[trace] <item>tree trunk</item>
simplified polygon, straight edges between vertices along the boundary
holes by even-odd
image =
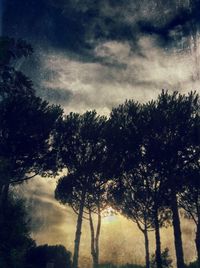
[[[150,268],[150,257],[149,250],[149,246],[148,231],[146,226],[143,233],[144,234],[145,244],[145,254],[146,264],[146,268]]]
[[[145,252],[146,268],[150,268],[150,261],[149,246],[148,232],[147,227],[146,220],[146,216],[144,217],[145,225],[143,229],[140,223],[137,219],[134,221],[137,225],[139,229],[143,234],[144,236]]]
[[[1,189],[0,202],[0,229],[5,228],[7,223],[6,222],[8,215],[7,215],[9,191],[9,184],[5,184],[7,185],[3,185]],[[3,241],[1,241],[1,245],[0,247],[1,249],[1,253],[5,263],[4,262],[5,268],[12,267],[10,252],[9,248],[8,250],[7,247],[6,242],[3,238]]]
[[[100,207],[98,207],[98,221],[97,225],[96,238],[96,264],[95,268],[98,267],[99,263],[99,241],[101,226],[101,214]]]
[[[156,258],[157,268],[162,268],[162,261],[161,248],[160,231],[159,221],[158,216],[158,211],[156,207],[155,212],[155,216],[154,214],[155,220],[155,234],[156,246],[156,250],[155,254]]]
[[[74,268],[78,268],[79,249],[80,245],[81,233],[83,217],[83,213],[85,201],[85,193],[83,193],[81,202],[80,206],[79,211],[77,222],[75,238],[74,243],[74,251],[72,267]]]
[[[199,268],[200,266],[200,217],[198,217],[198,221],[196,235],[195,241],[197,254],[198,266]]]
[[[175,247],[176,254],[177,268],[184,268],[184,256],[182,244],[181,230],[179,214],[177,200],[176,194],[172,189],[171,198],[171,208],[173,216],[172,215],[173,219],[174,239]]]
[[[1,189],[0,202],[0,213],[1,217],[5,216],[3,214],[5,213],[7,205],[9,192],[9,187],[10,185],[8,184],[4,184],[6,185],[3,185]]]
[[[89,221],[90,225],[91,239],[91,252],[93,263],[93,267],[95,267],[96,262],[96,258],[95,243],[95,237],[94,228],[93,221],[90,209],[89,211]]]
[[[9,183],[5,184],[4,184],[1,189],[1,202],[4,203],[4,202],[7,203],[8,196],[9,190]]]
[[[100,208],[98,208],[98,220],[97,224],[96,235],[95,234],[93,222],[92,218],[91,211],[89,211],[89,220],[90,224],[91,238],[91,253],[93,261],[93,268],[97,268],[99,264],[99,240],[101,225],[101,217]]]

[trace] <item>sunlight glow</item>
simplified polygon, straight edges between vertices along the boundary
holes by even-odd
[[[118,221],[117,220],[117,213],[112,207],[108,207],[106,208],[102,211],[102,215],[103,223],[108,223],[106,224],[111,223]]]

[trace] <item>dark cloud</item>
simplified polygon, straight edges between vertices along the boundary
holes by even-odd
[[[116,1],[112,0],[45,0],[7,0],[4,5],[3,22],[3,34],[23,38],[31,42],[38,51],[50,52],[54,50],[65,52],[67,56],[78,61],[98,63],[113,68],[126,68],[126,64],[116,60],[114,61],[107,57],[98,56],[94,51],[98,46],[107,42],[112,42],[129,43],[133,54],[141,57],[145,56],[139,43],[140,39],[146,36],[154,37],[155,46],[169,48],[179,47],[183,42],[187,43],[183,46],[189,46],[187,37],[197,32],[200,24],[200,0],[195,0],[189,1],[185,0],[181,1],[175,0],[132,0],[126,1],[120,0]],[[41,72],[38,72],[36,79],[40,81],[44,77],[39,77]]]
[[[172,0],[162,1],[155,0],[153,1],[141,0],[132,1],[94,0],[88,0],[84,1],[80,0],[58,0],[60,1],[52,0],[6,0],[5,9],[3,20],[3,30],[4,34],[25,38],[31,41],[44,46],[50,46],[71,51],[88,58],[88,60],[94,60],[93,56],[91,52],[99,43],[107,41],[128,41],[135,51],[140,48],[137,45],[138,38],[142,35],[149,34],[156,34],[161,40],[170,41],[170,31],[181,25],[186,33],[186,25],[188,21],[199,22],[199,1],[193,0],[191,6],[186,5],[187,1],[182,1],[180,8],[177,1]]]
[[[199,31],[200,23],[200,0],[192,0],[188,5],[180,4],[172,9],[171,7],[172,14],[167,16],[163,17],[163,21],[166,23],[162,23],[158,20],[143,19],[138,21],[138,26],[141,32],[145,34],[151,35],[153,34],[157,35],[158,39],[160,45],[165,46],[174,46],[179,41],[183,38],[191,35],[195,35]]]
[[[51,103],[63,105],[67,105],[68,102],[72,99],[73,95],[73,93],[69,90],[63,89],[57,88],[59,89],[53,88],[43,87],[45,88],[41,88],[38,92],[38,95],[43,98],[44,98]]]
[[[21,0],[6,0],[4,9],[3,30],[5,34],[21,37],[30,40],[37,52],[27,64],[23,63],[21,67],[34,81],[38,94],[51,102],[55,102],[68,107],[67,111],[76,110],[78,106],[81,112],[86,109],[96,108],[108,111],[112,105],[118,104],[126,98],[133,97],[145,100],[149,98],[149,92],[164,88],[173,89],[190,86],[198,75],[198,66],[195,66],[196,56],[193,52],[184,59],[173,54],[170,48],[179,47],[185,52],[185,48],[191,51],[194,46],[191,38],[187,38],[192,32],[198,29],[199,21],[200,0],[164,0],[117,0]],[[151,93],[151,98],[156,94]],[[176,68],[173,67],[176,60]]]

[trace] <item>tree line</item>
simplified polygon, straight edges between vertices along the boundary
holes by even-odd
[[[6,220],[6,213],[10,186],[16,185],[33,178],[37,175],[55,177],[61,169],[67,168],[67,174],[59,179],[55,191],[55,198],[63,204],[69,205],[77,215],[77,223],[74,244],[72,267],[78,268],[79,252],[83,219],[87,219],[90,227],[91,245],[91,254],[94,268],[99,267],[100,239],[102,211],[111,206],[119,213],[136,223],[139,229],[143,233],[146,257],[146,268],[150,268],[149,240],[148,235],[150,231],[154,231],[156,244],[155,261],[157,268],[164,268],[161,246],[160,228],[169,225],[173,225],[177,268],[184,268],[184,256],[181,229],[180,210],[184,211],[184,215],[192,220],[196,227],[196,233],[195,244],[200,268],[200,185],[199,181],[200,149],[200,102],[199,95],[195,92],[184,94],[176,92],[171,93],[163,90],[156,99],[143,104],[130,99],[113,109],[108,117],[98,115],[96,111],[87,111],[83,114],[73,113],[65,115],[60,106],[50,104],[37,96],[32,83],[26,76],[15,67],[18,60],[31,55],[33,51],[30,45],[22,40],[15,40],[11,38],[1,38],[0,43],[0,211],[1,219]]]

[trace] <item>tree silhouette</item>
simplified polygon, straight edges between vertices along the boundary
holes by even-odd
[[[0,153],[0,194],[1,204],[4,204],[5,200],[6,200],[10,184],[15,184],[20,183],[33,177],[38,174],[53,174],[57,169],[54,153],[51,149],[51,142],[53,133],[55,126],[62,116],[62,110],[57,106],[51,105],[37,97],[31,81],[23,74],[13,68],[13,58],[18,59],[23,56],[27,56],[32,51],[30,47],[26,48],[26,43],[20,42],[15,42],[11,39],[11,48],[8,53],[2,53],[2,59],[5,54],[6,56],[0,68]],[[8,48],[7,42],[5,47]]]
[[[152,136],[154,136],[156,132],[154,128],[156,127],[152,122],[152,118],[156,113],[156,109],[157,109],[155,101],[151,101],[143,105],[141,119],[142,123],[141,128],[141,134],[143,138],[142,145],[142,149],[143,153],[141,159],[141,164],[140,164],[143,168],[143,175],[145,175],[145,170],[148,176],[146,176],[147,181],[146,186],[148,192],[151,197],[151,201],[152,209],[151,207],[152,221],[152,226],[155,230],[155,236],[156,246],[155,259],[158,267],[163,267],[162,263],[161,244],[160,231],[160,227],[162,227],[169,224],[171,219],[171,212],[169,208],[169,195],[166,189],[166,180],[160,172],[158,164],[152,156],[157,149],[152,142]]]
[[[110,185],[109,190],[109,200],[111,203],[113,208],[129,219],[136,223],[139,229],[144,235],[145,248],[146,268],[150,268],[149,240],[148,237],[148,231],[153,230],[152,225],[153,225],[152,220],[152,201],[147,188],[144,183],[145,183],[140,177],[136,175],[136,177],[132,174],[124,174],[121,178]]]
[[[25,257],[28,250],[34,246],[35,246],[35,242],[31,239],[30,234],[29,220],[29,216],[26,209],[24,200],[17,198],[10,194],[9,194],[6,211],[4,213],[5,217],[0,216],[0,242],[1,240],[0,247],[0,266],[6,268],[14,267],[18,268],[25,267]]]
[[[141,111],[142,107],[137,103],[128,100],[126,103],[112,110],[110,118],[108,122],[107,140],[108,146],[108,160],[112,177],[114,178],[112,185],[109,192],[109,198],[112,205],[124,215],[136,222],[140,230],[143,232],[145,241],[146,263],[146,268],[150,267],[149,251],[148,230],[152,225],[149,215],[152,206],[151,202],[151,198],[144,186],[144,173],[143,166],[141,162],[142,152],[142,136],[140,131],[141,119]]]
[[[78,214],[74,244],[74,249],[73,262],[72,266],[73,268],[78,267],[79,250],[80,244],[81,234],[82,224],[84,212],[85,203],[87,187],[88,183],[88,177],[85,176],[77,173],[73,173],[75,174],[70,174],[60,179],[56,188],[55,193],[55,198],[61,202],[62,204],[66,204],[70,206],[74,211],[74,212]]]
[[[161,223],[163,224],[165,218],[159,216],[161,209],[161,201],[163,197],[161,193],[161,189],[157,172],[148,152],[149,132],[147,125],[149,121],[149,112],[146,106],[130,101],[128,101],[113,110],[108,125],[109,126],[107,135],[108,141],[108,151],[110,155],[112,171],[114,179],[114,188],[111,189],[111,199],[116,209],[120,209],[122,213],[136,222],[140,230],[143,232],[145,240],[146,262],[146,267],[150,266],[149,258],[148,239],[148,230],[155,228],[156,240],[156,249],[157,263],[158,267],[162,267],[160,240],[160,235],[159,230]]]
[[[184,262],[182,244],[180,222],[177,198],[177,194],[181,192],[184,184],[184,173],[183,171],[186,166],[193,161],[198,158],[199,152],[196,152],[191,155],[190,148],[192,144],[191,139],[194,130],[193,126],[199,107],[197,94],[193,93],[187,95],[182,95],[175,92],[172,94],[163,91],[156,101],[155,107],[151,111],[151,119],[149,122],[150,125],[154,126],[151,137],[148,150],[151,154],[153,160],[165,187],[168,193],[169,201],[172,212],[172,219],[174,230],[175,243],[177,262],[177,267],[179,268],[184,267]]]
[[[65,247],[61,245],[41,245],[39,246],[30,248],[26,255],[26,267],[29,268],[42,268],[47,267],[48,262],[49,263],[53,263],[54,267],[57,268],[71,268],[71,252],[67,251]]]
[[[108,152],[107,168],[109,177],[117,177],[121,175],[125,172],[129,173],[128,172],[133,169],[137,165],[140,154],[140,146],[142,138],[141,133],[139,133],[138,128],[140,123],[140,119],[141,105],[138,103],[130,101],[126,101],[125,105],[120,105],[116,108],[112,109],[107,125],[106,138],[107,138]]]
[[[199,161],[200,143],[200,128],[199,105],[199,97],[197,103],[197,108],[196,113],[193,114],[193,131],[191,131],[190,139],[190,147],[188,150],[189,155],[186,160],[187,165],[184,166],[185,184],[183,190],[180,194],[179,202],[181,207],[185,210],[185,216],[191,218],[196,226],[196,237],[195,241],[199,266],[200,264],[200,203],[199,205],[200,195],[199,171],[200,165]]]
[[[5,65],[8,69],[9,65],[11,69],[12,69],[10,65],[14,65],[16,62],[18,60],[24,57],[25,58],[33,54],[33,49],[30,44],[29,44],[25,41],[22,39],[16,39],[9,37],[1,36],[0,39],[0,68],[5,68]]]
[[[101,227],[101,214],[102,210],[106,207],[107,203],[106,192],[106,182],[105,177],[103,177],[99,174],[92,174],[92,176],[87,176],[76,173],[69,173],[68,175],[60,179],[56,188],[55,195],[56,199],[60,201],[63,204],[69,205],[78,216],[77,221],[74,250],[74,258],[78,258],[81,235],[82,221],[84,219],[89,221],[90,230],[91,234],[91,253],[93,261],[93,266],[94,268],[98,267],[99,261],[99,243]],[[97,217],[96,230],[95,229],[95,223],[93,215]]]
[[[54,144],[55,148],[59,148],[59,152],[60,160],[64,166],[68,169],[69,174],[61,179],[58,184],[55,195],[58,200],[65,204],[68,204],[78,213],[77,226],[75,238],[73,262],[73,268],[78,268],[78,263],[79,247],[81,235],[82,220],[84,215],[84,209],[88,210],[90,222],[91,234],[92,238],[91,247],[94,265],[98,265],[99,239],[101,220],[100,214],[101,200],[101,188],[104,183],[103,178],[104,164],[106,160],[106,143],[103,135],[103,131],[106,121],[105,117],[98,116],[94,110],[81,115],[73,113],[69,114],[60,125],[58,129]],[[94,246],[93,226],[91,214],[97,207],[98,219],[95,248]]]
[[[199,266],[200,264],[200,201],[199,203],[200,197],[200,191],[199,174],[200,176],[199,167],[199,160],[195,162],[197,163],[191,163],[188,168],[187,166],[186,173],[186,183],[182,192],[180,193],[179,198],[179,203],[181,207],[185,210],[185,216],[193,221],[196,227],[196,236],[195,240],[197,255],[197,259]]]
[[[106,208],[108,204],[107,197],[107,180],[104,174],[100,173],[102,174],[94,174],[92,175],[92,179],[90,179],[90,184],[87,190],[86,201],[86,202],[85,206],[88,212],[88,216],[90,228],[91,236],[91,253],[93,261],[93,267],[96,268],[99,266],[99,243],[101,227],[101,215],[102,211]],[[98,217],[97,218],[96,229],[95,231],[95,225],[94,220],[92,214],[93,214]]]

